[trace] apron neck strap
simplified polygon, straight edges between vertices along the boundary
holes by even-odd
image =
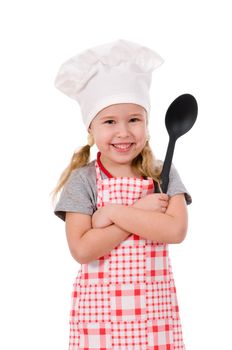
[[[113,177],[107,170],[103,165],[100,159],[101,153],[102,152],[98,152],[97,155],[97,162],[99,167],[104,174],[109,178],[113,178]]]

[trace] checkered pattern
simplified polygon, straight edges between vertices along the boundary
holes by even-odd
[[[125,321],[142,320],[146,320],[147,317],[146,312],[146,284],[139,283],[141,284],[120,284],[110,285],[110,293],[111,317],[112,321]]]
[[[70,316],[73,324],[80,321],[87,322],[105,322],[111,320],[110,309],[110,305],[109,286],[104,284],[88,285],[87,284],[82,286],[79,284],[77,284],[73,291],[72,296],[72,307],[70,312]]]
[[[172,350],[176,349],[174,345],[173,336],[173,326],[171,321],[170,320],[162,319],[163,320],[158,320],[148,321],[148,350]]]
[[[82,264],[74,283],[71,301],[69,350],[105,349],[124,350],[185,350],[184,346],[175,287],[167,244],[157,244],[150,240],[144,240],[134,233],[116,247],[107,255],[87,264]],[[154,186],[151,177],[146,180],[127,177],[102,179],[97,161],[96,163],[98,197],[97,201],[98,208],[109,203],[118,203],[126,205],[131,205],[138,199],[154,191]]]
[[[153,183],[150,179],[146,180],[142,180],[137,178],[131,178],[128,182],[128,178],[109,178],[103,180],[99,186],[102,193],[101,197],[101,201],[99,201],[99,207],[108,203],[113,203],[127,205],[132,205],[137,200],[144,196],[148,193],[153,193]]]
[[[80,322],[79,325],[79,346],[75,348],[71,349],[74,350],[85,350],[89,349],[94,350],[99,349],[103,350],[112,349],[111,323],[104,322],[91,322],[93,323]]]
[[[79,280],[80,285],[91,284],[107,283],[109,279],[109,255],[105,255],[105,256],[100,258],[100,259],[90,262],[91,263],[81,265],[81,277]]]
[[[109,280],[111,284],[125,283],[146,282],[146,274],[145,276],[146,268],[146,255],[145,246],[129,246],[121,245],[120,249],[115,249],[111,252],[109,270]]]
[[[172,306],[172,301],[170,293],[170,282],[164,281],[159,281],[161,282],[147,283],[146,296],[147,315],[148,319],[152,320],[155,319],[159,320],[160,319],[165,319],[172,318],[173,307]]]
[[[157,243],[159,244],[147,244],[146,247],[146,280],[150,282],[157,281],[170,280],[169,269],[168,246],[165,244],[161,244]]]
[[[123,350],[147,350],[148,348],[147,326],[147,322],[143,321],[125,321],[123,322],[112,322],[112,349]]]

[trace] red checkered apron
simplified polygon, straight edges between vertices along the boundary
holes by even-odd
[[[168,252],[168,245],[154,242],[140,238],[137,234],[133,233],[108,254],[96,260],[86,264],[82,264],[73,286],[71,311],[70,316],[70,333],[69,350],[106,349],[127,350],[184,350],[176,293]],[[154,191],[154,184],[152,178],[144,179],[124,177],[102,179],[98,162],[96,161],[97,186],[98,190],[97,204],[98,208],[111,203],[117,203],[127,205],[131,205],[140,198]]]

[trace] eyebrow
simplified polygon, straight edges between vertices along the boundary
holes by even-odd
[[[101,120],[112,118],[117,118],[117,116],[111,115],[108,115],[100,117],[100,121]],[[129,117],[135,116],[139,116],[143,117],[143,114],[139,113],[133,113],[128,115],[130,116]]]

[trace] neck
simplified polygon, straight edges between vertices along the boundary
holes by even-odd
[[[99,151],[97,155],[98,162],[101,166],[103,170],[109,178],[110,177],[135,177],[140,178],[142,177],[132,171],[131,166],[130,164],[124,164],[116,163],[118,164],[107,162],[105,162],[104,158],[101,157],[101,153]]]

